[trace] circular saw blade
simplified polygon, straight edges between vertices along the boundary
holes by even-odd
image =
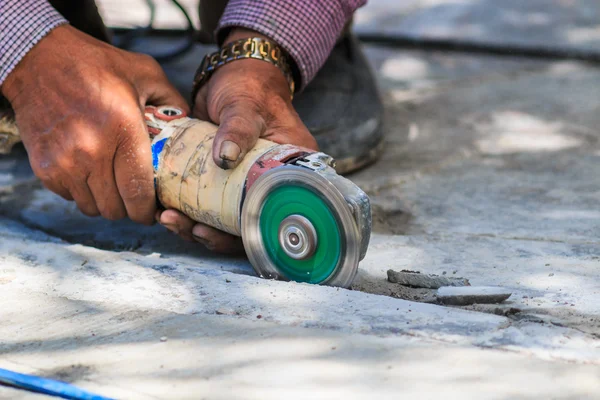
[[[342,195],[332,183],[318,173],[302,167],[286,165],[267,172],[254,183],[247,194],[242,211],[242,237],[245,249],[251,263],[259,276],[272,279],[289,280],[343,287],[349,287],[356,274],[360,257],[360,235],[349,206]],[[277,238],[277,230],[280,223],[291,215],[300,215],[308,219],[314,226],[318,234],[316,251],[307,259],[299,261],[286,257]]]

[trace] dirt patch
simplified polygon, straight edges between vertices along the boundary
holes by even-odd
[[[47,378],[53,379],[69,383],[73,383],[77,381],[85,380],[93,371],[92,367],[80,364],[76,364],[48,370],[45,370],[41,375]]]
[[[378,279],[371,276],[367,276],[359,274],[350,288],[354,290],[372,294],[382,295],[405,300],[415,301],[429,303],[435,303],[436,301],[435,290],[429,289],[423,289],[411,288],[387,281],[386,279]]]

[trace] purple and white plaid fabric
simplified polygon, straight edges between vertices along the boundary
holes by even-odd
[[[217,37],[220,43],[225,39],[224,34],[232,27],[238,26],[254,30],[272,39],[285,49],[295,62],[301,75],[301,88],[311,81],[327,59],[345,25],[351,18],[355,10],[365,4],[368,0],[230,0],[219,23],[217,31]]]
[[[229,28],[237,26],[254,30],[271,38],[284,48],[295,62],[301,75],[301,87],[306,85],[314,77],[329,55],[345,25],[351,18],[356,9],[365,4],[367,0],[230,0],[218,26],[219,39],[223,40],[223,33]],[[0,0],[0,85],[23,57],[38,41],[54,28],[68,22],[45,0]]]
[[[68,22],[45,0],[0,0],[0,86],[8,75],[31,48],[49,32],[54,28]]]

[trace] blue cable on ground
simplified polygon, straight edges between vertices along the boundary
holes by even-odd
[[[0,368],[0,384],[10,386],[16,388],[71,400],[115,400],[109,398],[94,394],[86,391],[64,382],[18,373]]]

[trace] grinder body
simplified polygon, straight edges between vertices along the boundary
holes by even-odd
[[[250,261],[259,276],[272,279],[290,280],[345,287],[349,287],[356,274],[359,261],[365,257],[371,230],[371,217],[369,200],[366,194],[350,181],[336,174],[333,159],[327,155],[297,146],[277,144],[261,138],[235,169],[224,170],[215,164],[212,157],[212,149],[217,127],[211,123],[187,117],[182,110],[172,107],[146,107],[145,116],[151,140],[156,189],[159,201],[165,207],[179,210],[194,220],[237,236],[241,236]],[[4,128],[4,136],[12,135],[4,143],[14,143],[16,128],[9,132]],[[0,154],[2,150],[2,132],[0,132]]]
[[[250,151],[237,168],[230,170],[221,169],[213,162],[212,149],[217,127],[209,122],[188,118],[182,113],[168,116],[163,113],[179,113],[179,109],[147,107],[145,115],[152,141],[152,148],[157,196],[164,207],[179,210],[194,220],[214,227],[237,236],[241,236],[241,206],[246,178],[251,168],[261,156],[278,146],[274,143],[260,139],[255,147]]]

